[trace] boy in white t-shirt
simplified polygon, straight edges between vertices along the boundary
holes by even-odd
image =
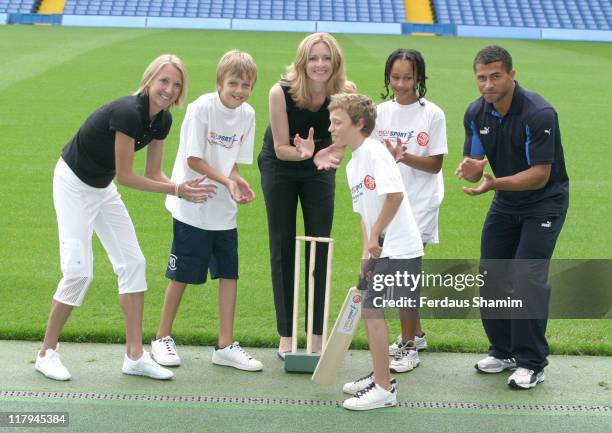
[[[336,147],[349,146],[352,151],[352,158],[346,168],[348,181],[352,196],[353,209],[361,215],[363,243],[362,261],[373,263],[372,275],[367,279],[375,282],[377,275],[392,275],[402,267],[410,273],[420,273],[421,257],[423,253],[422,241],[408,201],[404,199],[405,193],[399,168],[391,155],[381,143],[368,137],[374,128],[376,117],[376,107],[368,97],[356,94],[339,94],[332,97],[329,106],[331,124],[329,128]],[[385,292],[379,292],[370,285],[364,295],[362,314],[373,361],[373,372],[362,378],[344,385],[343,392],[356,395],[346,400],[343,406],[351,410],[366,410],[397,405],[395,381],[390,378],[387,350],[388,332],[381,305]]]
[[[233,338],[233,325],[238,280],[237,204],[250,203],[255,197],[253,190],[239,174],[237,163],[252,164],[255,126],[255,111],[246,101],[251,93],[257,77],[257,69],[251,55],[233,49],[222,57],[217,67],[217,92],[205,94],[189,105],[181,129],[180,144],[172,175],[174,182],[205,176],[217,185],[217,194],[205,203],[195,204],[168,195],[165,205],[173,216],[173,243],[166,274],[169,279],[159,330],[152,344],[152,354],[156,362],[165,366],[179,366],[181,361],[170,333],[186,285],[205,283],[209,267],[212,279],[219,279],[219,339],[212,356],[212,363],[256,372],[263,368],[262,363],[249,355]]]
[[[445,114],[437,105],[424,98],[427,90],[426,81],[425,62],[420,52],[416,50],[403,48],[394,50],[388,57],[385,67],[385,93],[381,95],[385,100],[389,95],[390,86],[392,99],[377,106],[377,117],[376,124],[372,137],[384,143],[398,163],[409,202],[424,244],[438,243],[438,220],[439,208],[444,195],[443,177],[441,171],[444,155],[448,153]],[[418,311],[410,312],[404,311],[400,313],[402,332],[389,348],[389,354],[395,358],[391,362],[391,370],[398,372],[410,371],[420,364],[417,350],[426,350],[427,341],[418,316]]]

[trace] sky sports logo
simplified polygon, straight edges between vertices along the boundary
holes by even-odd
[[[351,188],[351,194],[353,203],[356,203],[359,199],[364,193],[364,183],[363,181],[358,184],[352,187]]]
[[[238,139],[236,134],[231,135],[231,136],[219,134],[211,131],[208,136],[208,140],[209,145],[216,145],[221,146],[227,149],[231,149],[235,143],[241,144],[243,139],[243,135]]]
[[[407,143],[413,138],[415,134],[415,130],[406,131],[382,130],[378,130],[377,133],[378,136],[383,139],[395,139],[399,138],[403,144]]]

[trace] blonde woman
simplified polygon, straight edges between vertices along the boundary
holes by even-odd
[[[57,353],[59,335],[73,308],[81,305],[93,277],[92,237],[95,232],[105,249],[118,277],[119,300],[125,317],[127,351],[123,363],[122,373],[169,380],[174,374],[156,364],[142,346],[142,321],[144,294],[147,288],[145,277],[145,260],[138,243],[133,224],[113,180],[124,186],[144,191],[171,194],[193,202],[204,202],[214,191],[214,187],[201,185],[202,178],[180,184],[174,184],[166,177],[161,168],[164,141],[172,125],[171,106],[180,104],[186,96],[187,76],[182,61],[174,55],[166,54],[158,57],[145,69],[139,89],[132,95],[117,99],[101,107],[88,117],[74,137],[67,143],[55,168],[53,184],[53,196],[59,231],[62,278],[54,295],[43,344],[36,357],[35,368],[48,378],[67,381],[71,376]],[[147,146],[145,176],[135,173],[133,169],[134,153]]]
[[[305,235],[328,237],[331,231],[334,206],[335,182],[335,170],[318,171],[314,161],[318,152],[332,144],[329,128],[330,124],[328,106],[330,96],[355,86],[346,81],[343,53],[336,39],[327,33],[316,33],[308,36],[299,44],[295,59],[279,82],[272,87],[269,94],[269,108],[270,124],[265,133],[263,147],[258,159],[268,219],[272,282],[277,320],[277,330],[280,336],[278,355],[282,359],[291,348],[294,265],[297,202],[301,204]],[[321,351],[321,341],[327,254],[326,248],[319,248],[316,259],[313,351]]]

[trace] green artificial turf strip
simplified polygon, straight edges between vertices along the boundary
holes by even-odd
[[[205,404],[129,401],[44,401],[20,398],[3,401],[4,411],[19,412],[29,411],[40,412],[69,412],[69,427],[62,428],[61,432],[149,432],[153,424],[157,432],[175,432],[177,423],[183,432],[202,431],[248,431],[252,433],[278,431],[299,433],[312,429],[314,418],[318,430],[335,432],[376,431],[384,427],[388,431],[405,431],[406,425],[416,417],[432,431],[443,433],[453,433],[458,431],[481,432],[514,432],[527,431],[550,432],[572,432],[582,429],[593,433],[609,431],[609,419],[603,414],[571,412],[571,416],[559,411],[512,411],[456,409],[420,409],[388,408],[383,411],[355,413],[332,406],[305,406]],[[19,432],[39,432],[43,429],[20,427]]]
[[[101,104],[135,90],[144,67],[159,53],[174,52],[184,59],[190,75],[188,102],[214,89],[215,67],[220,55],[234,47],[250,52],[258,64],[259,78],[250,102],[257,112],[256,158],[268,120],[267,92],[292,60],[303,34],[183,30],[165,30],[0,26],[0,55],[7,60],[0,64],[0,128],[3,132],[2,147],[3,187],[0,191],[2,207],[0,222],[3,229],[0,338],[40,339],[44,331],[51,297],[60,277],[56,224],[51,195],[53,169],[60,151],[88,115]],[[612,51],[609,44],[599,43],[348,35],[337,35],[347,58],[348,77],[365,93],[379,101],[385,57],[396,47],[419,48],[427,62],[428,98],[442,107],[447,117],[449,152],[443,165],[446,193],[440,216],[440,244],[427,247],[427,258],[478,258],[481,226],[492,195],[473,198],[461,193],[462,183],[452,176],[462,154],[464,109],[478,96],[471,69],[473,56],[481,47],[497,41],[512,53],[520,85],[539,92],[557,108],[571,185],[570,210],[556,249],[555,258],[612,258],[610,198],[612,194],[612,177],[608,171],[610,125],[609,89],[601,79],[612,74]],[[272,346],[277,342],[270,277],[265,209],[256,164],[241,167],[241,173],[254,187],[258,200],[239,209],[240,277],[235,332],[244,345]],[[172,237],[170,216],[163,206],[164,196],[120,188],[148,263],[148,290],[146,297],[144,328],[147,339],[157,328],[166,282],[164,271]],[[116,279],[105,253],[96,240],[94,281],[82,307],[74,312],[61,338],[78,341],[122,342],[123,322],[116,295]],[[334,229],[332,235],[337,241],[334,263],[331,323],[356,275],[360,250],[359,219],[352,211],[344,169],[338,170]],[[217,330],[217,291],[215,283],[187,288],[174,329],[179,343],[214,344]],[[553,353],[612,354],[610,320],[551,320],[548,332]],[[478,320],[425,320],[425,329],[430,337],[432,350],[484,352],[487,340]],[[169,175],[176,152],[184,108],[173,110],[174,126],[167,141],[164,166]],[[353,341],[356,348],[367,346],[362,330]],[[142,170],[145,152],[140,152],[136,159],[137,170]],[[400,327],[394,322],[390,332],[396,333]],[[304,230],[298,217],[298,233]]]

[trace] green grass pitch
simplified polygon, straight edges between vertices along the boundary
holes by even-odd
[[[88,114],[101,104],[135,90],[144,67],[156,56],[165,52],[177,53],[186,63],[190,76],[188,101],[214,89],[215,66],[222,53],[235,47],[252,53],[259,67],[259,78],[250,102],[257,112],[256,156],[268,121],[267,92],[293,58],[303,34],[214,31],[76,28],[23,26],[0,26],[0,113],[2,185],[0,191],[2,239],[2,280],[0,284],[0,338],[41,339],[45,326],[51,298],[60,277],[56,223],[51,194],[53,169],[60,151]],[[496,41],[513,53],[518,82],[525,87],[539,92],[555,106],[559,114],[566,160],[571,181],[571,203],[567,221],[556,248],[556,258],[612,258],[611,212],[612,180],[609,169],[612,108],[609,81],[612,71],[612,51],[607,43],[468,39],[429,37],[337,35],[346,55],[348,75],[362,92],[376,99],[382,89],[384,59],[396,47],[413,47],[423,52],[427,63],[428,98],[442,107],[447,117],[449,152],[444,164],[446,196],[440,214],[441,244],[426,249],[428,258],[477,258],[481,227],[491,196],[471,198],[461,192],[462,183],[452,176],[462,153],[463,132],[462,121],[466,105],[478,96],[470,63],[479,48]],[[239,208],[240,276],[235,335],[245,345],[271,346],[277,343],[270,279],[265,211],[256,164],[240,168],[259,195],[253,204]],[[158,323],[166,282],[164,271],[171,240],[171,218],[163,206],[163,196],[120,188],[148,262],[148,285],[145,308],[145,338],[152,337]],[[123,322],[117,298],[115,277],[101,246],[96,241],[94,281],[82,307],[74,312],[62,338],[79,341],[119,342],[123,340]],[[337,241],[333,273],[332,323],[347,289],[354,283],[359,261],[360,242],[358,217],[352,213],[344,170],[337,171],[337,199],[333,236]],[[217,331],[217,283],[188,288],[174,328],[179,343],[214,344]],[[548,332],[553,353],[612,354],[610,320],[552,320]],[[426,320],[425,325],[433,350],[484,351],[487,343],[478,320]],[[169,175],[174,160],[184,109],[175,109],[173,128],[167,142],[164,166]],[[365,336],[360,331],[354,342],[355,347],[366,347]],[[138,154],[137,167],[142,169],[145,151]],[[392,335],[400,328],[393,323]]]

